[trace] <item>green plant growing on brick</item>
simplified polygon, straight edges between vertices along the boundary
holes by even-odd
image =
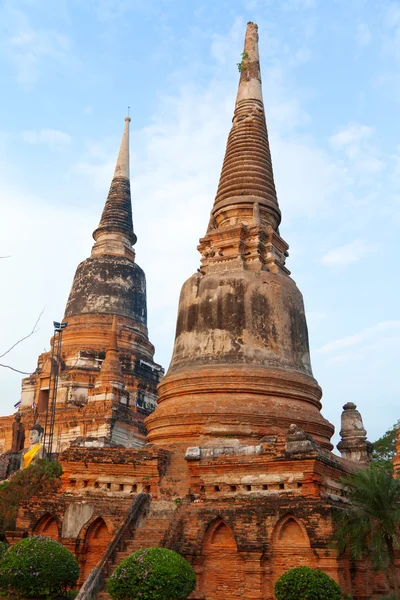
[[[238,63],[237,64],[238,71],[241,73],[243,71],[247,70],[248,68],[244,61],[246,61],[249,57],[248,53],[247,52],[243,52],[241,55],[242,60]]]
[[[152,547],[139,550],[124,560],[117,568],[109,580],[107,590],[113,600],[185,600],[196,587],[196,577],[192,566],[176,552],[161,547]]]
[[[18,508],[21,501],[29,501],[31,497],[43,494],[51,496],[58,490],[61,484],[61,478],[62,470],[61,465],[57,462],[51,462],[45,459],[40,459],[26,469],[17,471],[10,480],[0,484],[0,540],[6,531],[14,530]]]
[[[75,585],[80,572],[77,560],[70,551],[58,542],[47,537],[41,536],[31,536],[20,541],[7,551],[0,563],[0,596],[12,600],[23,600],[36,597],[51,598],[65,594]]]
[[[277,581],[275,585],[275,595],[278,600],[342,600],[343,596],[339,585],[331,578],[323,572],[316,569],[312,569],[304,566],[291,569],[282,575]]]
[[[7,543],[5,542],[0,541],[0,561],[2,560],[9,547]]]

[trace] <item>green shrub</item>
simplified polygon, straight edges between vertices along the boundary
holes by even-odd
[[[196,578],[194,570],[188,562],[177,553],[167,549],[158,547],[153,547],[139,550],[125,559],[117,568],[109,580],[107,590],[113,600],[185,600],[196,586]]]
[[[0,564],[0,593],[7,598],[23,599],[38,596],[48,596],[53,597],[65,592],[75,585],[79,575],[79,568],[77,560],[68,549],[58,542],[47,537],[41,536],[33,536],[21,540],[8,550]]]
[[[275,587],[275,593],[277,600],[342,600],[342,593],[340,587],[336,582],[323,572],[316,569],[311,569],[305,566],[290,569],[277,580]]]

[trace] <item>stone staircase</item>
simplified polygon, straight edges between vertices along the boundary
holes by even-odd
[[[142,548],[156,546],[163,546],[177,511],[177,506],[174,501],[158,500],[151,502],[149,511],[137,522],[133,531],[128,528],[121,536],[116,550],[104,566],[103,573],[103,579],[107,580],[117,566],[127,557],[134,552]],[[106,583],[101,590],[95,596],[96,600],[111,600],[111,596],[105,591]]]

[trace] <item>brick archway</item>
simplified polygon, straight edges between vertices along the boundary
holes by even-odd
[[[202,552],[204,560],[201,581],[201,593],[209,600],[230,600],[244,597],[245,581],[244,561],[238,551],[234,536],[231,530],[228,526],[222,519],[218,519],[210,525],[204,537]]]
[[[47,513],[41,517],[33,529],[32,535],[40,535],[48,537],[53,539],[59,542],[59,530],[57,522],[55,517],[49,513]]]
[[[88,528],[84,540],[81,564],[81,569],[80,582],[83,583],[101,558],[111,539],[111,535],[105,522],[101,517],[97,517]]]
[[[271,582],[272,586],[270,590],[271,597],[273,597],[273,588],[276,581],[282,574],[292,568],[305,565],[313,569],[317,567],[317,558],[311,547],[309,538],[306,530],[303,524],[292,515],[289,514],[282,518],[277,524],[273,533],[271,541],[271,569],[272,573]]]

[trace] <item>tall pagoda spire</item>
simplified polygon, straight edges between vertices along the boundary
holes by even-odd
[[[275,186],[262,94],[259,56],[258,49],[258,28],[253,22],[247,24],[242,60],[239,64],[240,77],[231,131],[229,135],[222,170],[206,236],[200,240],[199,250],[202,255],[202,272],[223,271],[227,269],[267,270],[289,274],[285,266],[288,246],[280,236],[278,229],[281,219]]]
[[[129,166],[129,126],[131,118],[127,115],[125,122],[119,153],[113,177],[105,205],[102,214],[99,225],[93,233],[93,237],[96,242],[92,250],[92,256],[100,254],[135,256],[132,247],[136,242],[137,238],[133,229]]]
[[[223,165],[212,214],[218,225],[232,224],[235,220],[247,221],[251,214],[255,201],[259,204],[263,220],[276,230],[281,218],[274,181],[262,94],[258,42],[258,26],[250,21],[247,26],[241,64],[239,62],[240,78],[232,126],[229,136]],[[235,206],[236,212],[234,218],[231,211]]]

